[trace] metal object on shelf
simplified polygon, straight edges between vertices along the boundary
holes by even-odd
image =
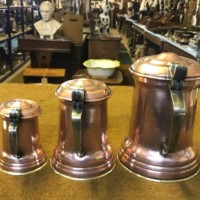
[[[115,165],[115,159],[111,148],[108,142],[107,117],[107,100],[111,95],[111,91],[103,82],[91,79],[75,79],[62,83],[56,91],[56,95],[60,100],[60,117],[58,143],[54,151],[50,162],[53,170],[62,176],[77,180],[83,180],[97,178],[105,175],[112,171]]]
[[[41,112],[40,108],[34,101],[23,99],[13,99],[2,104],[0,108],[0,113],[2,120],[2,141],[3,145],[0,154],[0,169],[5,172],[12,175],[22,175],[35,172],[40,169],[45,165],[47,161],[47,157],[45,153],[43,148],[40,143],[39,138],[38,116]]]
[[[161,53],[161,54],[140,58],[129,68],[135,82],[135,86],[132,103],[132,111],[130,123],[129,134],[125,139],[119,152],[118,157],[123,166],[131,172],[151,180],[160,181],[178,181],[187,179],[197,174],[200,166],[198,154],[192,142],[193,134],[193,127],[195,116],[197,99],[198,87],[200,84],[200,67],[199,63],[191,59],[179,56],[173,53]]]

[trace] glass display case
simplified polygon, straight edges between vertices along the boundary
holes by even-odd
[[[29,57],[28,53],[23,53],[18,50],[18,39],[21,38],[26,34],[30,34],[33,30],[33,26],[34,22],[38,20],[39,14],[39,2],[34,0],[0,0],[0,56],[1,60],[0,65],[0,83],[12,74],[18,69],[27,61]]]

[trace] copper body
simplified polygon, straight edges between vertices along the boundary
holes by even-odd
[[[0,157],[0,169],[9,174],[16,175],[22,175],[34,172],[40,169],[45,165],[47,161],[47,157],[39,141],[39,137],[38,116],[41,111],[39,107],[35,102],[29,100],[21,99],[15,99],[5,103],[1,105],[0,111],[2,119],[2,147]],[[16,131],[13,139],[13,129],[11,126],[11,120],[9,116],[10,111],[15,107],[16,109],[16,104],[18,105],[17,107],[20,108],[21,115],[19,120],[15,126],[14,124],[14,130],[16,127]]]
[[[195,117],[196,109],[198,87],[200,83],[200,71],[198,63],[171,53],[165,53],[147,58],[142,58],[135,63],[130,68],[135,84],[132,102],[132,110],[130,122],[129,134],[124,140],[118,155],[118,158],[122,165],[131,172],[151,180],[160,181],[178,181],[190,178],[198,173],[200,164],[198,154],[193,144],[193,126]],[[175,62],[182,69],[183,65],[187,72],[185,79],[176,81],[172,75],[174,71],[169,68]],[[181,83],[182,87],[177,90],[172,87],[174,83]]]
[[[111,96],[111,91],[107,88],[103,82],[85,79],[77,79],[63,83],[56,92],[56,94],[60,100],[60,111],[59,128],[58,143],[51,159],[51,166],[55,172],[65,177],[78,180],[92,179],[103,176],[112,171],[115,165],[115,159],[111,148],[108,141],[107,118],[107,99]],[[72,115],[73,111],[73,104],[70,96],[73,89],[85,88],[85,98],[81,117],[79,127],[73,125],[73,119]],[[78,136],[75,134],[81,134]],[[66,84],[68,88],[66,89]]]

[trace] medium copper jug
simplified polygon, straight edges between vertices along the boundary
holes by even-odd
[[[73,179],[82,180],[95,178],[103,176],[111,172],[115,165],[115,159],[111,148],[108,141],[107,116],[107,100],[111,95],[111,91],[107,85],[100,81],[89,79],[74,79],[61,84],[56,91],[55,94],[60,100],[60,108],[59,131],[58,142],[50,162],[52,167],[55,172],[63,176]]]
[[[198,87],[200,83],[200,66],[196,61],[183,57],[177,55],[173,53],[160,53],[162,54],[140,58],[129,68],[134,80],[135,85],[132,102],[132,111],[131,115],[129,133],[123,142],[120,150],[118,154],[118,159],[126,169],[143,177],[157,181],[180,181],[191,177],[197,174],[199,170],[199,159],[198,154],[193,144],[193,128],[196,110]]]
[[[2,148],[0,154],[0,169],[10,174],[15,175],[21,175],[31,173],[36,171],[40,169],[45,165],[47,161],[47,157],[39,141],[39,135],[38,116],[41,111],[40,107],[33,101],[25,99],[13,99],[2,104],[0,108],[0,113],[2,120]]]

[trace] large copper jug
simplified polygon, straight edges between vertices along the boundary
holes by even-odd
[[[138,59],[130,68],[135,84],[132,102],[132,111],[131,115],[129,133],[123,142],[122,146],[118,154],[118,159],[126,169],[145,178],[160,181],[180,181],[191,177],[198,173],[199,169],[199,159],[198,154],[193,144],[193,127],[196,110],[198,87],[200,84],[200,66],[196,61],[183,57],[177,55],[173,53],[162,53],[160,54]]]
[[[56,91],[55,94],[60,100],[60,108],[59,131],[58,142],[50,162],[52,167],[55,172],[65,177],[78,180],[82,180],[95,178],[103,176],[111,172],[115,165],[115,159],[111,148],[108,141],[107,116],[107,100],[111,95],[111,91],[107,85],[100,81],[89,79],[74,79],[61,84]]]
[[[38,116],[41,112],[40,107],[33,101],[25,99],[13,99],[2,104],[0,108],[0,113],[2,120],[2,148],[0,154],[0,169],[10,174],[15,175],[21,175],[31,173],[36,171],[40,169],[45,165],[47,161],[47,157],[42,146],[41,145],[39,139],[39,135]]]

